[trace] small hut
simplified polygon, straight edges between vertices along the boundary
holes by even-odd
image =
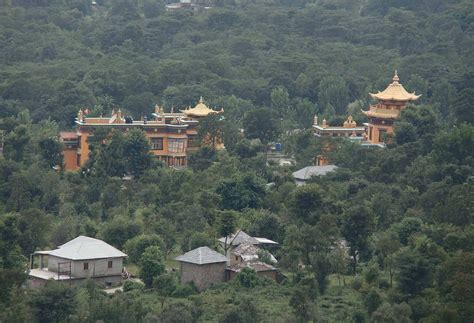
[[[213,284],[224,282],[226,278],[225,274],[226,270],[227,257],[207,247],[198,247],[174,259],[180,262],[180,282],[182,283],[193,282],[199,291],[201,291],[209,287]]]

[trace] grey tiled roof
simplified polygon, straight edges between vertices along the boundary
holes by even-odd
[[[255,245],[260,244],[260,242],[243,231],[239,230],[236,234],[233,234],[227,237],[227,243],[228,245],[237,246],[243,243]],[[223,237],[218,240],[222,243],[225,243],[225,237]]]
[[[83,260],[94,259],[111,258],[126,257],[127,255],[114,247],[101,240],[92,238],[85,236],[78,236],[78,237],[62,245],[57,249],[46,252],[50,255],[73,260]]]
[[[311,178],[313,176],[320,176],[325,175],[330,172],[334,171],[338,167],[335,165],[326,165],[324,166],[308,166],[297,171],[292,174],[294,178],[301,180],[307,180]]]
[[[192,263],[201,265],[204,264],[227,262],[228,259],[223,255],[213,250],[208,247],[199,247],[184,254],[175,258],[178,261]]]

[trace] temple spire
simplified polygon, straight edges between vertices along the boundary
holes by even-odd
[[[393,82],[399,82],[399,79],[397,70],[395,70],[393,80],[392,78]]]

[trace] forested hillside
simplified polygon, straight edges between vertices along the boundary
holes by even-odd
[[[166,11],[162,0],[104,0],[96,2],[75,0],[0,0],[0,130],[4,131],[5,144],[0,169],[0,322],[253,322],[472,322],[474,318],[474,60],[474,2],[466,0],[409,1],[405,0],[224,1],[206,2],[212,9]],[[200,96],[219,109],[223,106],[225,119],[203,122],[208,128],[219,121],[227,150],[219,152],[205,146],[189,159],[190,167],[181,171],[165,167],[147,155],[148,144],[140,132],[116,133],[105,141],[106,133],[97,133],[88,165],[77,172],[60,172],[62,144],[56,140],[59,130],[73,129],[78,109],[86,107],[95,115],[108,115],[116,107],[137,119],[150,114],[157,102],[168,111],[194,105]],[[126,283],[124,291],[109,296],[89,281],[78,287],[52,283],[40,289],[29,289],[26,284],[30,253],[56,247],[80,235],[100,238],[130,255],[125,266],[147,283]],[[311,127],[315,113],[338,125],[351,113],[359,124],[367,119],[359,112],[370,104],[368,93],[385,89],[396,68],[405,87],[423,96],[405,110],[396,124],[396,135],[386,148],[366,148],[339,137],[328,157],[339,167],[334,173],[312,179],[308,185],[296,186],[290,173],[313,162],[325,145],[312,134]],[[237,229],[281,243],[273,251],[286,278],[280,284],[258,277],[252,272],[242,272],[237,278],[199,293],[190,285],[179,285],[173,257],[200,246],[217,247],[217,239]],[[279,166],[266,162],[266,143],[281,140],[285,152],[296,157],[296,166]],[[123,171],[135,176],[122,179]]]

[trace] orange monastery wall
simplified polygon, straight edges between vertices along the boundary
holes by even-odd
[[[79,110],[76,120],[77,128],[76,132],[62,132],[58,135],[65,146],[63,151],[64,159],[64,170],[76,170],[85,165],[90,156],[89,140],[95,130],[99,128],[105,128],[111,131],[115,129],[126,132],[133,128],[137,128],[143,130],[150,143],[150,152],[169,166],[182,167],[187,166],[187,157],[189,152],[196,150],[202,145],[197,139],[197,126],[200,118],[216,113],[223,113],[223,108],[219,111],[213,110],[207,107],[201,98],[195,108],[188,108],[178,113],[166,113],[159,106],[155,106],[155,112],[150,120],[133,121],[130,117],[123,117],[121,110],[113,111],[111,117],[87,117],[88,110]],[[224,149],[223,144],[219,144],[217,149]]]

